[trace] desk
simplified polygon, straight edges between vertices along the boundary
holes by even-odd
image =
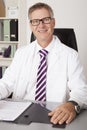
[[[10,123],[0,122],[0,130],[62,130],[62,128],[52,128],[52,125],[50,124],[36,123],[32,123],[29,125],[22,125]],[[87,128],[87,110],[84,111],[78,116],[77,117],[73,122],[68,125],[65,126],[67,127],[63,129],[65,130],[86,130]]]

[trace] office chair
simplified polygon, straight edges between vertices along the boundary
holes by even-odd
[[[76,39],[74,29],[70,28],[69,29],[67,28],[55,28],[54,31],[54,35],[57,35],[61,42],[70,47],[76,50],[77,51],[78,51]],[[33,33],[32,32],[30,42],[34,41],[36,39]]]

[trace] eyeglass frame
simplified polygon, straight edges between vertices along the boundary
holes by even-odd
[[[49,17],[45,17],[41,19],[34,19],[30,20],[30,24],[31,22],[32,26],[38,26],[40,23],[41,22],[44,24],[50,24],[51,20],[55,18]],[[38,24],[34,25],[33,23],[32,25],[32,20],[33,21],[36,20],[38,21]],[[44,20],[48,19],[46,18],[49,18],[49,22],[45,23]]]

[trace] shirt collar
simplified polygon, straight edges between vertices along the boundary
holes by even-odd
[[[49,53],[51,51],[54,45],[55,40],[56,40],[55,36],[53,36],[53,38],[49,45],[45,48],[43,48],[46,49]],[[38,51],[42,49],[44,49],[38,44],[37,40],[36,39],[37,44],[36,45],[36,53],[40,52]]]

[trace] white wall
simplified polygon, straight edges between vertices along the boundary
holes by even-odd
[[[81,62],[83,65],[85,72],[86,78],[87,76],[87,62],[86,58],[87,54],[87,0],[27,0],[27,9],[33,4],[37,2],[45,2],[49,4],[53,8],[56,20],[56,27],[61,28],[74,28],[74,30],[76,34],[77,41],[79,52]],[[27,41],[29,41],[30,34],[30,30],[31,29],[27,28],[28,35],[27,36]]]

